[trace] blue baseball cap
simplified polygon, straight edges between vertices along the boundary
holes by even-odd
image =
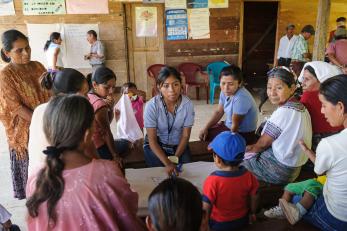
[[[231,131],[225,131],[216,136],[210,144],[209,144],[208,148],[213,150],[216,154],[224,160],[228,161],[232,161],[241,160],[243,159],[235,158],[241,153],[245,154],[246,147],[246,143],[244,138],[240,135],[236,133],[232,133]]]

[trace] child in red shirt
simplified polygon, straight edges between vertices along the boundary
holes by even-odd
[[[203,208],[210,216],[209,224],[211,229],[215,231],[232,230],[238,229],[256,220],[255,216],[257,200],[257,192],[259,184],[256,178],[242,166],[239,166],[243,159],[246,147],[246,143],[242,136],[238,134],[229,131],[225,131],[216,136],[213,141],[209,144],[209,148],[213,150],[214,163],[220,170],[213,172],[205,181],[203,189]],[[249,198],[251,203],[249,204]]]

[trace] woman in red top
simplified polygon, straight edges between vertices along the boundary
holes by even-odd
[[[324,116],[321,112],[321,103],[318,97],[320,84],[325,81],[325,80],[341,73],[341,71],[336,66],[320,61],[314,61],[306,63],[299,77],[299,80],[302,84],[303,90],[303,94],[300,101],[303,103],[310,113],[312,125],[313,134],[312,141],[312,150],[315,150],[317,146],[321,139],[327,137],[340,131],[344,128],[342,127],[333,127],[329,125]]]

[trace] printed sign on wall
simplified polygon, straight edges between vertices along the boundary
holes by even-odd
[[[65,0],[23,0],[23,14],[26,15],[51,15],[62,14],[66,14],[65,4]]]
[[[187,11],[184,9],[179,9],[175,10],[167,10],[166,13],[166,22],[167,40],[184,40],[188,38],[188,26]]]

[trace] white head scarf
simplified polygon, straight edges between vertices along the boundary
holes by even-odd
[[[342,73],[341,69],[334,65],[321,61],[314,61],[310,62],[306,62],[299,76],[298,80],[301,82],[303,81],[303,77],[305,68],[307,66],[311,66],[314,70],[319,81],[321,83],[330,78],[337,75],[342,74]]]

